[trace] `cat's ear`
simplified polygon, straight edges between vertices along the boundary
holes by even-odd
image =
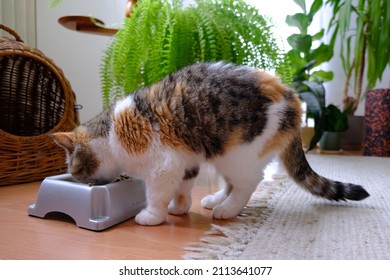
[[[59,133],[54,133],[49,135],[50,138],[58,145],[68,150],[68,151],[72,151],[74,150],[75,142],[75,136],[73,132],[57,132]]]

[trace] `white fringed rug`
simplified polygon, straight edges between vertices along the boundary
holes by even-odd
[[[371,196],[362,201],[334,202],[328,201],[315,197],[301,189],[288,179],[262,182],[241,216],[237,218],[235,222],[222,226],[213,225],[210,231],[198,243],[190,244],[185,248],[189,253],[183,256],[184,259],[257,259],[304,260],[309,259],[318,260],[381,259],[390,260],[390,158],[344,156],[326,155],[308,155],[308,160],[313,168],[320,174],[333,179],[363,185]]]

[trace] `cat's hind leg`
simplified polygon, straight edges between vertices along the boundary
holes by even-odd
[[[232,151],[222,158],[215,162],[216,168],[220,174],[222,174],[230,187],[230,191],[225,200],[224,200],[213,208],[213,217],[217,219],[228,219],[233,218],[240,214],[258,185],[263,178],[264,174],[264,169],[273,157],[269,155],[264,158],[259,158],[257,153],[253,153],[250,148],[248,149],[241,147],[233,151]]]
[[[232,189],[232,186],[228,184],[226,184],[226,185],[216,192],[208,195],[204,197],[201,201],[201,206],[204,208],[208,209],[212,209],[217,205],[221,204],[228,196],[230,193]]]
[[[171,201],[168,206],[168,210],[169,214],[178,215],[182,215],[188,213],[192,204],[191,192],[195,183],[195,180],[199,172],[199,167],[197,166],[193,168],[186,170],[184,177],[181,183],[179,188],[176,192],[174,197]]]
[[[234,218],[241,213],[242,209],[245,207],[261,178],[260,176],[252,176],[252,181],[245,178],[246,180],[243,178],[231,176],[232,177],[228,179],[231,190],[226,199],[219,204],[213,207],[213,217],[217,219],[227,219]]]

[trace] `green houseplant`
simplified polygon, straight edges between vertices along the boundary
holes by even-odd
[[[63,0],[52,0],[49,2],[49,6],[50,8],[54,8],[56,7],[60,4],[61,4]]]
[[[308,33],[308,29],[312,22],[313,18],[323,5],[323,0],[315,0],[310,7],[306,7],[306,0],[294,0],[297,5],[301,8],[302,12],[286,16],[286,23],[290,26],[297,27],[299,32],[289,36],[287,40],[292,49],[287,54],[291,67],[294,87],[302,99],[307,105],[307,112],[308,116],[313,118],[315,122],[314,133],[309,145],[309,150],[313,149],[317,144],[321,137],[324,130],[323,121],[325,106],[325,91],[323,83],[333,79],[333,72],[320,70],[317,69],[321,64],[330,60],[333,55],[333,48],[330,44],[325,44],[322,40],[324,36],[324,28],[312,35]],[[316,42],[319,42],[316,47]]]
[[[311,35],[308,33],[308,29],[312,22],[315,15],[323,5],[323,0],[315,0],[309,8],[307,9],[305,0],[294,0],[302,10],[302,12],[286,16],[286,23],[290,26],[298,28],[299,32],[291,35],[286,39],[292,48],[287,55],[291,62],[294,82],[298,88],[303,84],[301,83],[308,80],[310,81],[322,83],[333,79],[333,73],[330,71],[316,70],[316,67],[325,62],[329,61],[333,55],[333,47],[320,41],[324,38],[324,28],[315,34]],[[317,40],[321,43],[316,48],[314,45]]]
[[[220,60],[253,66],[268,70],[275,69],[284,81],[289,81],[289,71],[282,52],[278,47],[272,32],[270,23],[260,14],[257,9],[247,4],[242,0],[197,0],[196,5],[183,8],[180,0],[164,1],[143,0],[136,3],[130,18],[125,19],[122,26],[106,51],[101,68],[102,89],[104,105],[108,106],[112,101],[140,87],[154,83],[166,75],[181,67],[201,61],[216,61]]]
[[[386,68],[390,63],[390,1],[386,0],[327,0],[326,3],[330,5],[333,11],[333,15],[328,26],[333,29],[332,45],[334,45],[336,38],[340,38],[340,56],[346,77],[342,95],[343,95],[344,110],[351,114],[355,112],[362,97],[367,89],[363,87],[363,80],[366,72],[368,90],[373,88],[378,80],[380,80]],[[353,96],[349,96],[348,92],[351,82],[353,83]]]
[[[374,89],[376,82],[379,81],[390,64],[390,36],[390,2],[386,0],[326,0],[332,9],[333,14],[328,27],[333,29],[332,45],[335,44],[336,39],[340,39],[340,56],[343,68],[346,76],[342,92],[343,108],[349,114],[350,128],[343,136],[343,140],[345,148],[361,149],[363,147],[366,155],[366,147],[371,147],[375,138],[381,147],[387,146],[380,141],[390,143],[390,135],[383,133],[382,125],[386,129],[390,124],[390,120],[386,107],[378,104],[386,104],[388,89]],[[365,117],[354,115],[359,104],[366,96]],[[363,87],[363,82],[366,77],[367,85]],[[371,103],[375,99],[377,103]],[[377,136],[381,135],[381,140]]]
[[[320,120],[323,131],[322,136],[320,140],[320,150],[329,150],[336,151],[340,150],[340,138],[341,134],[339,133],[346,131],[348,128],[348,120],[347,115],[345,111],[343,112],[333,104],[331,104],[324,108],[323,113]]]

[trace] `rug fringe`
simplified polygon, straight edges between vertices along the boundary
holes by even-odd
[[[252,238],[253,238],[272,210],[271,202],[285,185],[287,181],[286,177],[278,179],[262,181],[252,196],[250,201],[247,206],[243,209],[242,213],[235,221],[222,226],[212,224],[210,230],[205,233],[205,236],[200,239],[200,242],[188,243],[184,250],[191,252],[182,256],[183,259],[190,260],[194,260],[209,259],[213,260],[234,259],[238,258]]]

